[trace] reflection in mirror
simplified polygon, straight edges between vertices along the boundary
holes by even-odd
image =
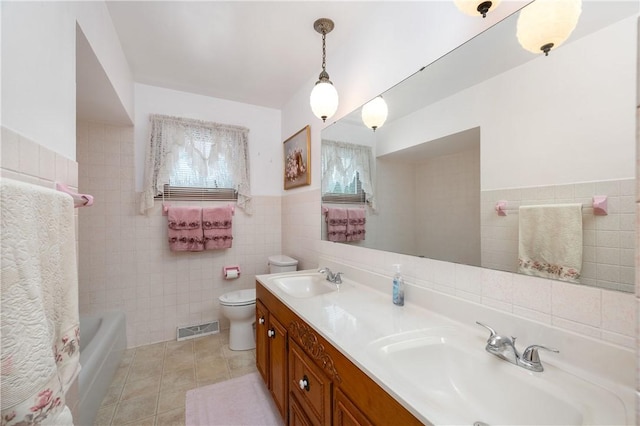
[[[347,244],[483,267],[562,279],[562,274],[543,275],[522,266],[522,234],[543,234],[520,228],[527,220],[519,220],[521,206],[583,204],[578,211],[580,244],[565,244],[555,259],[561,265],[568,254],[579,255],[577,270],[568,281],[615,290],[634,291],[635,189],[635,111],[637,19],[638,5],[634,2],[584,1],[580,22],[569,40],[547,57],[530,54],[519,45],[515,36],[517,13],[382,94],[389,109],[387,121],[374,132],[363,124],[360,108],[323,130],[321,139],[371,147],[376,163],[371,167],[373,193],[365,196],[376,201],[376,208],[366,207],[366,239]],[[593,195],[607,195],[609,202],[609,215],[597,217],[590,206]],[[324,209],[349,210],[360,207],[324,197]],[[573,238],[561,236],[567,226],[561,222],[546,233],[548,241]],[[507,201],[507,216],[499,216],[494,209],[497,201]],[[326,218],[323,214],[322,239],[328,239]]]

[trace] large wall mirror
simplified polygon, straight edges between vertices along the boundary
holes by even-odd
[[[328,165],[323,157],[323,196],[322,239],[330,241],[326,212],[365,210],[365,238],[343,243],[417,256],[514,272],[518,272],[520,206],[582,203],[582,247],[575,248],[582,256],[579,284],[630,292],[634,291],[636,99],[637,88],[638,2],[584,1],[579,23],[569,40],[545,57],[523,50],[516,37],[516,13],[382,94],[390,110],[386,122],[374,132],[364,125],[359,108],[322,131],[323,156],[327,145],[350,145],[371,149],[370,178],[373,192],[363,206],[353,198],[324,196],[340,185],[329,179]],[[608,215],[596,215],[590,206],[595,195],[607,195]],[[494,207],[499,200],[507,202],[506,216],[499,216]],[[363,184],[358,173],[349,185],[357,191]],[[562,236],[563,228],[547,231]]]

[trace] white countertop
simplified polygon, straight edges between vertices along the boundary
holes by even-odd
[[[464,406],[454,412],[440,404],[439,398],[427,398],[393,370],[383,358],[372,355],[374,342],[402,333],[442,327],[455,328],[468,344],[467,350],[476,351],[478,356],[487,357],[492,367],[510,374],[531,375],[545,374],[544,379],[554,379],[554,367],[548,363],[544,363],[549,372],[532,373],[485,352],[484,347],[489,333],[474,324],[463,324],[409,302],[402,307],[394,305],[391,300],[391,294],[385,294],[346,278],[338,291],[307,298],[295,298],[285,293],[271,280],[276,276],[316,273],[311,270],[285,274],[259,275],[255,278],[295,313],[305,321],[420,420],[436,424],[472,424],[474,420],[463,417]],[[633,413],[633,400],[629,401],[628,395],[621,396],[616,387],[607,386],[608,390],[616,393],[612,400],[617,410],[623,405],[623,415],[612,415],[613,422],[633,424],[635,420]],[[593,376],[588,379],[593,383]]]

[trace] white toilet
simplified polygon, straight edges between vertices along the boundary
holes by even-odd
[[[256,288],[232,291],[224,294],[219,297],[222,313],[230,322],[229,348],[236,351],[249,350],[255,348],[255,341],[253,323],[255,322]]]
[[[298,260],[297,260],[285,255],[274,255],[269,257],[268,256],[268,261],[270,273],[274,273],[291,272],[296,271],[298,263]]]
[[[220,296],[219,299],[222,314],[230,320],[229,345],[230,349],[236,351],[249,350],[255,348],[255,340],[253,324],[255,323],[256,289],[254,288],[228,292]],[[297,268],[298,261],[290,257],[283,255],[276,255],[268,257],[270,273],[275,273],[295,271]]]

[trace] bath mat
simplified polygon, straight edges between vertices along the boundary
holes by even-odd
[[[185,422],[187,426],[209,426],[222,425],[227,426],[236,425],[259,426],[283,425],[281,418],[259,373],[255,372],[237,378],[188,391],[186,395]]]

